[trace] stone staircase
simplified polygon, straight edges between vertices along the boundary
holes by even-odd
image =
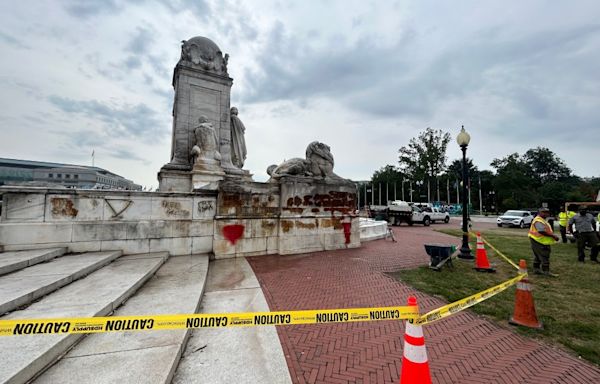
[[[0,320],[13,319],[141,315],[187,313],[197,312],[203,294],[208,268],[208,254],[170,257],[167,252],[127,255],[123,256],[121,251],[91,252],[78,254],[66,254],[66,248],[48,249],[0,253]],[[146,332],[123,332],[85,335],[81,334],[11,336],[0,337],[0,383],[110,383],[119,382],[170,383],[190,334],[190,330],[166,330]]]

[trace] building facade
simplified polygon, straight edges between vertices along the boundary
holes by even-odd
[[[98,167],[64,164],[24,160],[0,158],[0,185],[27,185],[74,188],[85,189],[107,189],[130,190],[142,190],[141,186],[128,179]]]

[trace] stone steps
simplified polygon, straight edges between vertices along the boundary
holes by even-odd
[[[20,251],[13,251],[0,253],[0,276],[40,263],[48,261],[56,257],[61,256],[67,252],[67,248],[52,248],[46,249]]]
[[[122,251],[110,251],[106,252],[92,252],[74,255],[69,255],[58,258],[45,263],[38,264],[0,277],[0,314],[12,311],[64,286],[108,264],[121,255]]]
[[[83,278],[70,284],[32,304],[25,309],[16,311],[0,318],[4,320],[16,319],[61,318],[107,316],[132,295],[154,275],[168,257],[167,251],[158,253],[124,256]],[[33,378],[63,355],[78,341],[86,335],[80,334],[55,334],[51,335],[0,336],[0,383],[25,383]]]
[[[292,383],[281,344],[274,326],[255,327],[202,328],[193,330],[186,349],[173,378],[173,384],[213,383],[278,383],[285,384]],[[245,258],[217,260],[210,263],[206,289],[201,304],[201,313],[258,312],[268,312],[269,308],[257,278]]]
[[[37,384],[58,383],[97,383],[95,384],[120,382],[127,383],[140,382],[142,377],[144,383],[170,383],[190,333],[185,330],[179,330],[93,334],[87,336],[54,365],[32,382]],[[157,271],[156,275],[112,315],[121,316],[160,314],[193,313],[197,311],[204,289],[208,268],[208,255],[173,256]]]

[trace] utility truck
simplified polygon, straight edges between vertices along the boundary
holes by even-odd
[[[427,212],[424,212],[419,208],[401,200],[391,201],[387,206],[378,205],[378,206],[374,205],[370,206],[370,217],[377,218],[388,221],[389,224],[394,225],[399,225],[404,222],[411,226],[415,223],[420,223],[425,226],[429,226],[431,222],[431,214]]]

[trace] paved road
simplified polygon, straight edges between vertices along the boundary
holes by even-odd
[[[271,310],[281,310],[406,305],[407,296],[416,294],[422,313],[444,304],[441,300],[415,291],[412,287],[389,277],[384,273],[426,264],[429,260],[423,249],[423,243],[458,243],[457,239],[433,231],[432,228],[456,227],[456,222],[428,227],[398,227],[394,229],[398,244],[384,239],[366,243],[358,249],[289,256],[265,256],[248,258],[262,287]],[[600,382],[600,369],[565,352],[519,335],[467,311],[425,327],[426,342],[433,379],[435,383],[587,383]],[[402,322],[383,321],[379,322],[285,326],[277,329],[293,383],[398,383],[403,344],[404,327]]]

